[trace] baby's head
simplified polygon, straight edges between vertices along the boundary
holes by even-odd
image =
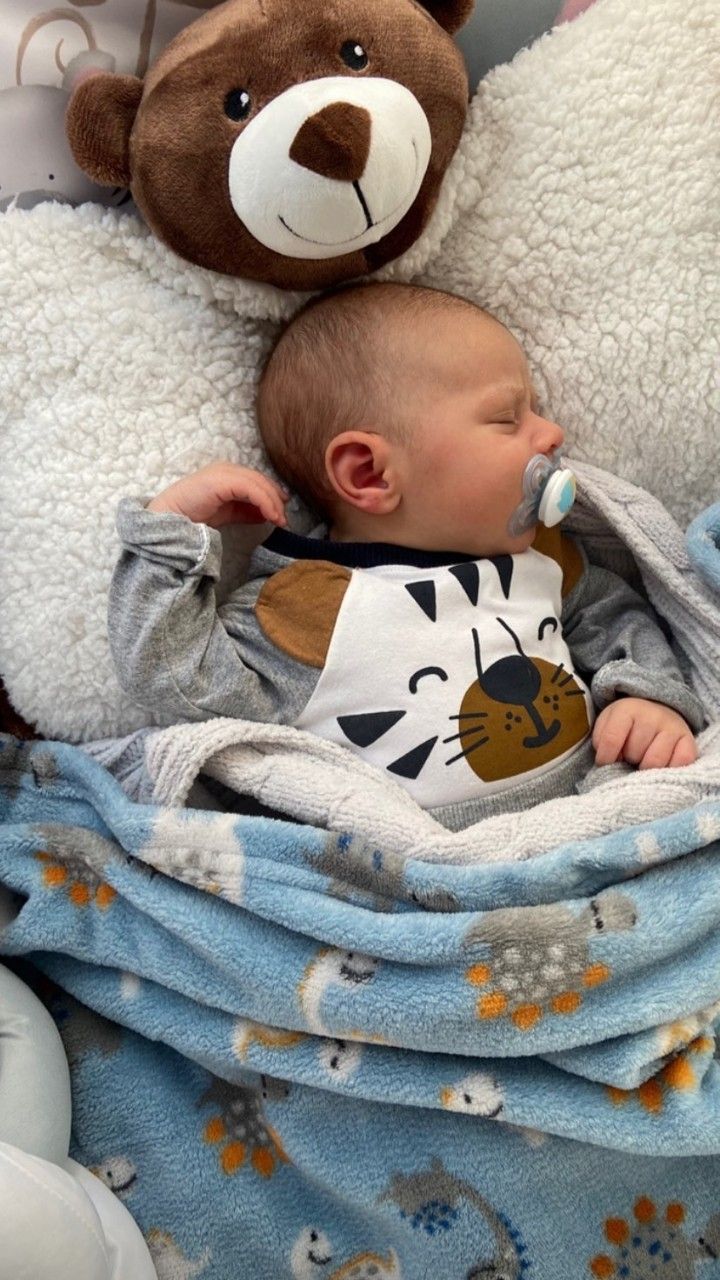
[[[260,379],[257,416],[267,452],[278,474],[328,521],[333,539],[394,543],[432,551],[458,551],[480,556],[523,551],[533,542],[534,529],[513,538],[507,523],[522,499],[524,470],[533,454],[552,454],[564,441],[561,428],[539,415],[525,356],[516,341],[499,322],[468,301],[446,293],[409,285],[377,283],[351,286],[311,301],[288,325],[273,348]]]

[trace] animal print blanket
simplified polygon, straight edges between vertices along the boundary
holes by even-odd
[[[124,1198],[147,1238],[161,1280],[492,1280],[579,1280],[584,1276],[676,1280],[720,1277],[720,896],[720,786],[708,787],[659,816],[580,835],[558,826],[535,858],[454,861],[425,849],[399,851],[339,823],[343,798],[336,796],[335,823],[276,821],[263,815],[133,801],[100,763],[73,746],[0,738],[0,884],[12,894],[17,910],[0,937],[3,954],[30,958],[64,1037],[73,1075],[74,1154]],[[690,531],[687,573],[711,595],[720,594],[720,507],[714,507]],[[619,807],[613,782],[595,788],[607,811]],[[706,730],[703,754],[717,754],[718,725]],[[698,672],[713,659],[698,643],[691,654]]]
[[[720,1068],[715,1053],[720,997],[720,799],[616,836],[563,845],[513,875],[514,864],[393,866],[395,903],[373,911],[349,886],[341,897],[329,888],[325,863],[383,867],[383,852],[308,825],[132,803],[100,765],[65,744],[25,744],[6,738],[0,756],[4,824],[0,830],[0,880],[17,895],[19,913],[3,932],[3,952],[27,955],[56,986],[52,1000],[73,1072],[75,1157],[96,1170],[124,1198],[147,1238],[161,1280],[371,1280],[519,1280],[579,1280],[583,1275],[678,1279],[719,1276],[720,1241]]]

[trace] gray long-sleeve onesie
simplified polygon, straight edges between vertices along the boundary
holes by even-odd
[[[118,528],[124,549],[112,580],[109,610],[110,643],[121,685],[161,723],[226,716],[294,725],[342,744],[391,775],[442,822],[455,828],[500,811],[519,809],[571,791],[593,762],[589,736],[595,709],[624,694],[650,698],[677,709],[696,730],[703,725],[703,710],[686,684],[649,604],[617,576],[590,563],[578,543],[554,530],[539,530],[532,548],[519,555],[477,559],[467,555],[423,552],[385,544],[334,543],[320,536],[304,537],[278,530],[252,555],[248,581],[218,608],[215,592],[223,552],[219,532],[176,515],[152,513],[128,498],[119,505]]]

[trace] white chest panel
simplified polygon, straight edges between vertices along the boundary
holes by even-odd
[[[397,565],[354,570],[340,610],[323,671],[297,726],[353,749],[366,761],[391,773],[423,807],[433,807],[499,792],[553,768],[584,741],[593,718],[589,691],[576,674],[560,626],[562,573],[555,561],[532,549],[520,555],[426,569]]]

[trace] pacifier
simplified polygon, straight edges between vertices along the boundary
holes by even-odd
[[[527,531],[539,522],[550,528],[561,521],[573,505],[576,495],[576,480],[572,470],[563,466],[560,451],[556,449],[550,457],[540,454],[533,456],[528,463],[523,478],[523,500],[512,514],[508,523],[508,532],[513,538]]]

